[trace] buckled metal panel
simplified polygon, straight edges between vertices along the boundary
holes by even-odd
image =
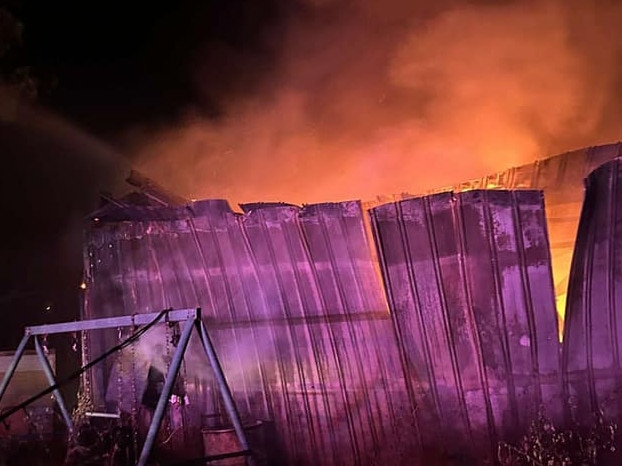
[[[512,437],[524,432],[540,406],[544,405],[550,418],[559,419],[561,414],[561,393],[556,320],[548,241],[542,194],[538,191],[476,191],[460,193],[449,192],[387,204],[370,210],[386,288],[405,363],[408,383],[426,444],[439,445],[458,454],[470,452],[477,456],[484,452],[494,459],[498,440]]]
[[[235,214],[221,201],[205,201],[193,204],[190,209],[142,209],[134,207],[129,211],[102,212],[97,224],[87,232],[87,300],[84,314],[90,318],[152,311],[162,308],[201,307],[241,414],[248,419],[264,419],[274,429],[276,444],[287,464],[340,464],[407,463],[420,451],[392,323],[358,201],[300,207],[281,204],[244,205],[245,214]],[[195,359],[193,350],[186,362],[186,382],[191,404],[184,417],[187,438],[200,421],[193,413],[210,414],[222,412],[214,391],[212,376],[195,368],[206,366]],[[131,399],[131,384],[118,381],[115,362],[94,374],[93,389],[97,401],[113,403],[119,391]],[[166,329],[162,329],[135,350],[138,358],[151,359],[167,351]],[[104,337],[92,336],[89,349],[93,353],[113,344],[118,335],[111,331]],[[137,381],[138,392],[144,391],[144,383]],[[136,378],[146,375],[137,370]],[[138,365],[144,372],[148,365]]]
[[[570,414],[580,419],[587,419],[598,410],[603,409],[606,415],[615,419],[622,415],[622,409],[619,402],[619,392],[622,388],[622,371],[620,367],[620,343],[622,339],[622,229],[622,159],[617,158],[600,166],[590,174],[586,181],[586,191],[574,253],[569,285],[563,346],[564,388]]]

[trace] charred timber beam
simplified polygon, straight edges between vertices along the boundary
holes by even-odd
[[[146,196],[158,203],[164,206],[182,206],[188,204],[188,200],[180,196],[170,192],[152,180],[146,177],[135,170],[131,170],[129,177],[126,179],[127,183],[139,189]]]
[[[109,192],[103,191],[104,192],[100,192],[100,198],[108,203],[120,208],[125,207],[127,207],[127,204],[117,199],[110,193]]]

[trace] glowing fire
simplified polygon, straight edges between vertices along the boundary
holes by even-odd
[[[605,70],[616,63],[616,52],[604,32],[613,33],[622,14],[619,7],[596,9],[584,4],[579,14],[567,1],[534,2],[527,8],[520,4],[446,6],[391,0],[376,8],[372,2],[350,2],[342,10],[332,2],[313,2],[303,18],[292,17],[279,40],[279,61],[266,81],[257,79],[255,93],[222,101],[223,116],[215,121],[192,112],[175,125],[164,129],[133,131],[128,140],[139,161],[136,168],[187,198],[227,198],[233,203],[263,201],[306,203],[352,199],[374,200],[377,195],[406,192],[421,193],[577,147],[588,146],[617,137],[617,116],[610,129],[602,124],[607,96],[616,82]],[[199,70],[196,80],[199,87],[209,88]],[[573,43],[574,34],[582,40]]]
[[[571,149],[616,139],[619,119],[608,103],[617,83],[617,47],[622,8],[611,3],[597,6],[557,0],[543,2],[486,4],[405,1],[393,0],[386,2],[347,2],[347,7],[328,1],[309,1],[303,17],[293,15],[279,32],[277,61],[267,79],[255,79],[253,92],[220,100],[221,116],[214,120],[194,111],[168,128],[133,130],[126,140],[141,172],[187,198],[227,198],[230,202],[283,201],[297,204],[352,199],[377,200],[379,194],[404,193],[420,194]],[[555,283],[562,282],[568,271],[566,261],[553,251]],[[209,89],[210,83],[198,70],[195,78],[199,89]],[[563,315],[563,293],[558,290],[558,309]],[[504,185],[492,180],[483,186],[493,189]]]

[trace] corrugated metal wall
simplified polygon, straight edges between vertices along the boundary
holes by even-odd
[[[243,417],[272,420],[274,451],[280,452],[286,464],[441,464],[455,453],[489,458],[495,454],[496,442],[524,432],[541,404],[553,421],[561,418],[564,400],[580,403],[581,414],[603,405],[617,416],[619,377],[617,284],[619,160],[596,171],[591,177],[575,254],[569,299],[562,377],[555,321],[551,253],[556,257],[558,295],[565,292],[565,268],[574,244],[583,177],[596,166],[620,154],[620,145],[609,145],[566,154],[457,187],[462,191],[485,186],[496,190],[474,190],[456,194],[448,192],[378,206],[369,212],[375,243],[365,234],[369,226],[358,201],[300,207],[283,204],[251,204],[242,206],[244,213],[233,213],[225,201],[201,201],[184,208],[111,206],[101,211],[86,232],[85,265],[87,284],[84,318],[89,318],[201,306]],[[92,373],[89,379],[95,402],[102,408],[140,398],[149,364],[171,351],[170,330],[160,329],[140,345]],[[192,404],[181,411],[181,425],[192,430],[206,421],[200,415],[222,412],[206,363],[193,345],[183,373]],[[88,353],[98,355],[125,335],[110,330],[87,341]],[[498,191],[498,187],[524,188],[543,187],[547,196],[546,215],[541,191]],[[547,233],[547,217],[551,230],[551,245]]]
[[[85,318],[146,312],[167,308],[201,307],[243,417],[272,420],[287,464],[371,464],[404,463],[418,444],[393,329],[358,202],[297,207],[288,205],[245,205],[243,215],[232,213],[227,204],[218,200],[195,203],[190,209],[144,208],[113,209],[101,215],[88,231],[86,243],[87,291]],[[218,411],[212,379],[195,350],[187,359],[185,378],[194,411],[201,405],[204,415]],[[103,406],[106,386],[113,402],[116,394],[127,398],[132,389],[117,376],[122,370],[112,363],[93,374],[92,388],[95,401]],[[94,355],[118,341],[116,331],[100,337],[91,336],[88,350]],[[167,339],[161,334],[146,344],[151,349]],[[139,358],[149,359],[144,346],[134,349]],[[137,378],[145,379],[147,366],[140,363]],[[145,385],[140,379],[134,391],[141,393]],[[186,425],[199,422],[187,416]]]
[[[565,310],[568,279],[583,197],[583,181],[590,172],[600,165],[622,154],[622,143],[616,143],[590,147],[558,155],[517,167],[512,168],[477,179],[468,181],[439,191],[463,191],[477,189],[540,189],[544,191],[546,199],[546,210],[549,233],[556,296],[558,300],[557,308],[561,318]]]
[[[202,201],[189,208],[114,208],[102,213],[86,235],[87,292],[85,318],[146,312],[167,308],[202,307],[243,417],[272,420],[287,464],[377,464],[443,461],[453,454],[494,456],[497,440],[522,433],[541,403],[555,419],[561,410],[554,300],[541,192],[475,191],[461,194],[447,193],[380,206],[370,213],[383,269],[377,269],[359,202],[298,207],[281,204],[243,205],[244,214],[234,214],[224,201]],[[162,347],[167,336],[161,331],[134,350],[137,385],[131,388],[122,376],[132,370],[126,354],[124,364],[110,363],[93,374],[93,396],[99,405],[143,392],[149,358],[171,349]],[[192,403],[205,415],[219,411],[214,384],[196,352],[191,352],[184,375]],[[89,351],[96,355],[118,341],[118,333],[109,331],[102,337],[91,337]],[[185,427],[198,427],[197,408],[183,419]],[[390,316],[384,296],[383,276],[393,312]]]
[[[622,333],[622,160],[618,157],[592,172],[586,182],[586,190],[570,277],[565,335],[563,346],[564,394],[569,403],[569,412],[581,420],[601,408],[608,417],[620,419],[622,412],[622,370],[620,366]]]
[[[555,420],[561,417],[561,392],[556,320],[547,233],[541,191],[471,191],[458,194],[446,193],[402,201],[374,208],[371,213],[392,314],[407,368],[407,383],[414,396],[420,423],[424,426],[425,443],[444,443],[447,449],[462,452],[488,450],[494,458],[498,440],[510,438],[524,432],[542,404],[546,406],[547,414]]]

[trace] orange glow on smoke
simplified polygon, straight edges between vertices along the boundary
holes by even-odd
[[[335,1],[308,1],[305,17],[292,17],[279,34],[279,59],[269,79],[257,82],[255,93],[221,102],[224,116],[214,120],[190,112],[176,124],[165,128],[135,129],[127,139],[138,170],[186,198],[227,198],[233,206],[239,202],[280,201],[298,204],[356,199],[365,201],[392,200],[403,193],[420,194],[579,147],[593,145],[618,138],[618,118],[607,120],[610,96],[615,92],[616,78],[612,71],[617,63],[622,7],[555,0],[476,5],[465,2],[419,2],[392,0],[383,3],[357,1],[339,7]],[[553,251],[556,282],[567,275],[565,260],[560,260]],[[199,87],[210,88],[198,71],[196,81]],[[486,187],[497,188],[499,184],[491,182]],[[560,307],[563,294],[557,292]]]
[[[616,83],[606,70],[618,59],[610,37],[622,15],[618,6],[598,9],[583,4],[579,16],[572,3],[559,0],[496,5],[414,5],[421,2],[390,0],[379,7],[370,2],[348,2],[348,8],[339,9],[332,1],[310,2],[307,18],[292,17],[280,38],[280,59],[268,81],[257,82],[255,94],[223,101],[224,116],[214,121],[191,112],[176,124],[166,128],[134,130],[127,141],[138,162],[136,168],[186,198],[226,198],[233,202],[278,201],[301,203],[354,199],[373,200],[378,195],[424,192],[568,150],[616,138],[617,124],[608,131],[602,118],[607,96]],[[195,79],[199,87],[210,88],[199,72]]]

